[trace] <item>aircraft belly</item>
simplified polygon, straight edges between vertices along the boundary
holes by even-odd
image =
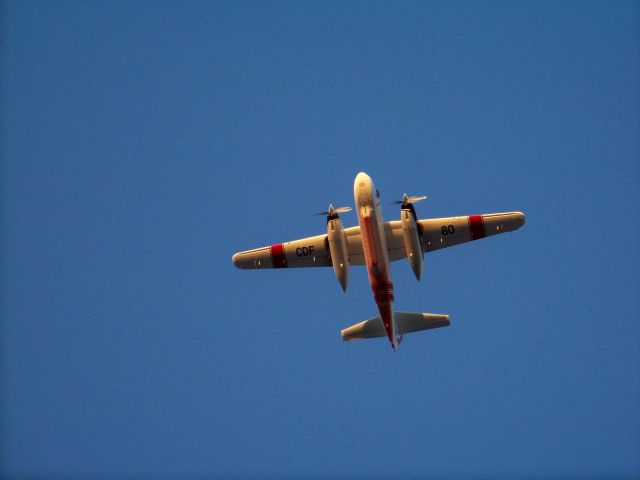
[[[363,247],[369,279],[376,305],[387,336],[392,346],[396,348],[393,309],[394,296],[393,291],[393,284],[391,280],[389,268],[389,260],[383,236],[377,220],[373,214],[359,216],[363,241]]]

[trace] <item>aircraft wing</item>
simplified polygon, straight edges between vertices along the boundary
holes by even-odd
[[[329,249],[327,233],[314,236],[237,253],[233,257],[233,263],[238,267],[244,269],[314,267],[323,267],[332,266]],[[350,265],[364,265],[364,256],[359,225],[345,229]]]
[[[422,231],[421,240],[423,252],[427,253],[432,251],[515,230],[525,224],[525,215],[521,212],[504,212],[478,215],[448,217],[418,220],[418,224]],[[388,251],[390,260],[394,261],[406,257],[406,252],[401,221],[392,221],[385,224]]]
[[[422,233],[421,240],[423,252],[428,252],[518,229],[525,223],[524,213],[519,212],[507,212],[488,214],[418,220]],[[233,257],[233,262],[238,268],[247,269],[314,267],[325,267],[332,266],[327,237],[327,233],[237,253]],[[407,257],[401,221],[384,222],[385,233],[390,262]],[[365,265],[360,226],[355,226],[345,229],[350,265]]]

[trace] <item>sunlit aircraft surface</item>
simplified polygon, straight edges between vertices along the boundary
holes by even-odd
[[[371,178],[363,171],[355,177],[354,194],[359,226],[344,229],[338,214],[352,209],[347,207],[335,208],[330,205],[327,213],[327,233],[315,236],[236,253],[232,259],[235,266],[242,269],[313,267],[323,267],[332,266],[342,288],[346,291],[350,265],[365,265],[379,314],[380,315],[342,330],[341,334],[344,341],[387,336],[392,348],[396,350],[402,339],[403,334],[450,325],[449,315],[428,313],[394,312],[394,296],[389,263],[406,257],[417,279],[421,278],[424,253],[518,229],[526,222],[523,212],[509,212],[418,220],[413,204],[427,197],[409,197],[405,194],[402,201],[394,202],[401,205],[401,221],[383,222],[380,196]]]

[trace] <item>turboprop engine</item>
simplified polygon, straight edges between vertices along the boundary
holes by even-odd
[[[348,272],[349,268],[348,255],[348,251],[345,232],[341,221],[338,214],[350,211],[351,207],[345,207],[335,208],[330,204],[327,212],[322,212],[318,215],[327,214],[327,233],[331,260],[335,274],[344,292],[346,292],[348,281]]]
[[[416,196],[408,197],[405,192],[402,201],[393,202],[396,204],[401,204],[401,218],[403,234],[407,257],[412,270],[418,281],[421,279],[423,264],[423,253],[421,243],[422,232],[420,224],[418,222],[417,217],[413,203],[426,199],[426,196]]]

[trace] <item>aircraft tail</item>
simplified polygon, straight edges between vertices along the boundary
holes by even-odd
[[[450,325],[449,315],[426,313],[395,312],[394,318],[399,335],[436,328],[448,326]],[[341,331],[342,340],[347,341],[380,337],[386,337],[387,334],[379,315],[368,320],[356,324]]]

